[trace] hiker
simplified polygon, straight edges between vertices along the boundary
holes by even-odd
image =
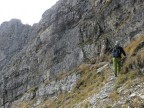
[[[113,65],[115,77],[117,77],[117,76],[119,73],[121,69],[121,65],[120,67],[121,63],[121,55],[122,53],[125,57],[126,55],[126,54],[123,48],[121,47],[119,42],[117,41],[116,40],[115,46],[112,51],[113,61]]]

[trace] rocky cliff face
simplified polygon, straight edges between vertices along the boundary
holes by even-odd
[[[93,58],[98,58],[103,52],[102,46],[104,45],[107,52],[110,51],[114,44],[113,44],[115,40],[119,40],[123,45],[126,45],[137,36],[142,36],[139,34],[143,34],[144,20],[144,4],[143,0],[59,0],[55,6],[48,10],[42,15],[42,19],[39,23],[32,26],[20,24],[22,23],[18,20],[12,20],[8,22],[3,23],[0,27],[0,82],[0,107],[11,107],[12,102],[20,99],[25,100],[23,99],[29,100],[34,98],[43,97],[51,97],[63,92],[72,90],[77,81],[81,76],[78,74],[72,74],[69,76],[64,78],[60,77],[66,74],[70,74],[74,68],[81,64],[83,61],[92,59]]]
[[[27,44],[27,37],[31,38],[33,36],[28,34],[30,33],[28,32],[31,32],[31,30],[30,26],[26,25],[23,25],[20,20],[12,19],[14,20],[12,20],[9,22],[4,22],[0,27],[0,61],[1,61],[9,57],[11,57],[16,53],[14,52],[19,52],[19,49],[20,51],[23,47],[23,46]],[[2,63],[1,64],[2,66]]]

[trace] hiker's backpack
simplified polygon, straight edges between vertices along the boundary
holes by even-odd
[[[112,56],[115,57],[120,57],[121,55],[121,53],[120,48],[116,47],[112,50]]]

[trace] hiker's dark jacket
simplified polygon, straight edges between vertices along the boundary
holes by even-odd
[[[117,48],[119,49],[121,54],[118,56],[118,58],[121,58],[121,55],[122,53],[125,57],[126,55],[126,54],[124,50],[121,46],[116,46],[112,49]]]

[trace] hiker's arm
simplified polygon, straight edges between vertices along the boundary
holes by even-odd
[[[126,56],[126,54],[123,48],[121,48],[121,50],[124,56]]]

